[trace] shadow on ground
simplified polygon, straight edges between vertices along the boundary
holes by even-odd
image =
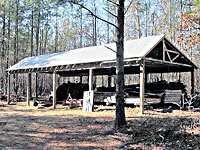
[[[86,149],[84,150],[93,149],[166,149],[198,149],[200,142],[199,143],[200,135],[200,122],[199,120],[200,114],[195,114],[195,117],[187,116],[165,117],[161,118],[159,114],[139,116],[133,116],[128,118],[127,125],[115,133],[112,129],[114,117],[106,116],[107,115],[101,116],[103,112],[96,112],[95,116],[88,112],[88,116],[83,116],[82,114],[72,115],[60,114],[56,115],[55,110],[24,110],[16,109],[12,110],[11,108],[16,106],[4,106],[0,111],[4,113],[0,115],[1,118],[0,123],[0,149],[32,149],[36,150],[47,149],[54,149],[52,150],[61,149]],[[115,110],[108,110],[104,113],[110,113]],[[47,111],[54,111],[54,115],[53,115]],[[39,113],[46,113],[43,116]],[[9,108],[8,112],[4,112]],[[61,110],[64,111],[71,111],[69,110]]]

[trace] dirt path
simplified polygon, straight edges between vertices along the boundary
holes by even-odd
[[[86,150],[91,149],[161,149],[180,148],[184,142],[188,142],[188,145],[183,145],[189,148],[194,148],[198,149],[198,143],[200,136],[200,121],[198,125],[200,118],[200,113],[196,113],[179,111],[175,111],[172,113],[161,113],[154,111],[146,111],[146,114],[142,116],[138,114],[138,109],[126,109],[126,113],[128,125],[122,130],[116,133],[112,131],[114,116],[114,107],[98,107],[97,112],[91,113],[82,112],[80,109],[74,109],[70,110],[68,107],[58,106],[58,109],[54,110],[50,108],[44,108],[26,107],[24,103],[19,103],[16,105],[7,106],[5,102],[0,101],[0,149],[5,150],[27,150],[29,149],[40,150],[84,149]],[[190,122],[195,120],[196,125],[191,129],[189,126]]]
[[[9,106],[2,102],[1,101],[0,110],[0,149],[32,149],[36,150],[49,149],[114,149],[122,144],[122,141],[117,139],[110,134],[112,130],[113,120],[113,110],[97,112],[95,113],[85,113],[80,110],[75,109],[71,110],[66,107],[62,108],[58,106],[58,110],[53,110],[49,108],[38,109],[33,107],[26,107],[25,103],[21,103],[14,105]]]

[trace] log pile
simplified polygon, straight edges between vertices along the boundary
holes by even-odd
[[[163,102],[166,103],[171,103],[180,105],[181,104],[182,94],[182,90],[165,90],[164,93],[164,97]]]
[[[156,104],[161,103],[161,98],[145,98],[145,104]]]
[[[145,102],[149,104],[158,103],[162,102],[165,103],[172,103],[180,105],[181,103],[182,98],[182,94],[186,93],[186,87],[183,83],[179,82],[172,82],[168,83],[167,81],[163,80],[161,81],[151,83],[147,83],[145,86]],[[110,99],[110,100],[108,99],[112,96],[110,95],[114,95],[114,91],[115,87],[109,88],[104,87],[102,88],[98,88],[96,94],[95,92],[95,97],[94,99],[100,102],[103,102],[103,98],[105,101],[105,97],[107,97],[107,100],[112,102],[114,100]],[[138,83],[137,85],[131,85],[125,86],[125,93],[127,93],[127,95],[126,97],[132,100],[134,99],[132,98],[138,98],[139,96],[140,87]]]
[[[115,92],[98,92],[100,91],[94,93],[94,101],[97,102],[102,103],[107,102],[108,104],[108,102],[112,103],[116,103],[114,102],[117,101],[110,98],[115,95]]]
[[[185,92],[186,94],[186,87],[183,83],[179,82],[171,82],[169,83],[165,81],[158,81],[160,82],[156,82],[147,84],[146,89],[147,90],[152,92],[153,93],[164,93],[162,97],[162,101],[163,103],[167,103],[176,104],[180,106],[181,104],[182,96]]]
[[[182,93],[186,92],[185,86],[186,87],[183,83],[179,82],[172,82],[168,83],[168,82],[163,80],[158,82],[148,83],[145,86],[145,96],[146,102],[151,104],[154,103],[160,103],[162,99],[163,101],[161,102],[168,103],[174,103],[179,104],[181,103],[181,99]],[[64,83],[58,87],[56,92],[57,102],[65,100],[64,101],[68,100],[69,93],[71,95],[72,99],[83,99],[83,95],[84,91],[88,91],[88,85],[84,84],[77,83],[73,83],[67,82],[69,83]],[[108,102],[113,102],[116,100],[111,98],[115,95],[115,87],[98,87],[100,88],[96,88],[94,96],[94,101],[97,102],[103,103]],[[139,86],[138,84],[136,85],[131,85],[125,86],[125,94],[126,92],[125,98],[138,98],[139,96]]]

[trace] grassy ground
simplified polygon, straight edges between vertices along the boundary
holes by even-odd
[[[100,106],[94,110],[96,112],[90,113],[82,112],[81,108],[71,109],[68,107],[58,105],[56,111],[50,108],[36,107],[31,106],[27,107],[25,102],[21,102],[16,105],[6,105],[5,101],[0,101],[0,149],[4,150],[21,149],[47,150],[78,149],[106,149],[160,149],[158,150],[167,149],[199,149],[200,141],[200,112],[191,112],[175,110],[171,113],[162,113],[160,109],[152,110],[146,110],[144,115],[139,115],[139,108],[126,108],[127,125],[122,129],[117,132],[113,131],[114,116],[115,112],[114,107],[108,107]]]

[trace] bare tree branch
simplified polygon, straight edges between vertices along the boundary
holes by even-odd
[[[114,17],[118,17],[116,15],[107,10],[108,9],[103,8],[103,9]]]
[[[90,9],[79,3],[75,1],[71,0],[67,2],[77,5],[86,10],[91,14],[89,15],[91,15],[98,19],[111,25],[115,27],[116,28],[118,28],[116,25],[102,18],[101,18],[93,13]]]
[[[107,46],[103,46],[106,48],[117,54],[117,51],[116,51],[111,48]]]
[[[128,11],[128,10],[133,2],[133,0],[131,0],[131,1],[128,6],[124,14],[125,15]]]
[[[111,0],[106,0],[109,2],[117,6],[121,6],[120,5],[116,3]]]

